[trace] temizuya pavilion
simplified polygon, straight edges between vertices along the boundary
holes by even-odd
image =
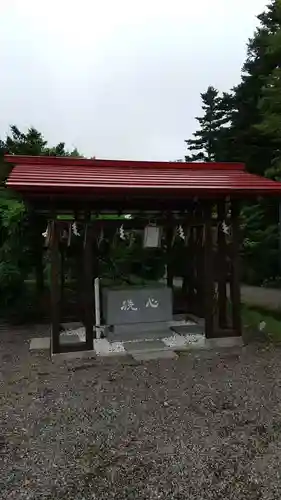
[[[239,214],[241,202],[260,197],[281,197],[281,183],[248,173],[243,164],[231,163],[174,163],[87,159],[56,157],[35,157],[6,155],[5,160],[14,165],[7,181],[7,187],[16,192],[35,210],[46,214],[49,221],[48,243],[51,257],[51,336],[52,353],[57,353],[71,349],[60,343],[61,308],[60,259],[59,247],[61,235],[68,225],[60,218],[60,214],[68,214],[79,227],[84,278],[82,299],[83,305],[83,321],[86,333],[86,342],[72,346],[71,350],[91,350],[96,332],[96,311],[94,281],[98,274],[96,259],[97,240],[101,232],[109,227],[116,232],[120,227],[120,216],[131,213],[131,218],[122,220],[122,230],[147,230],[151,226],[161,229],[162,241],[165,237],[165,250],[168,261],[173,249],[174,232],[180,232],[186,247],[186,260],[182,259],[183,276],[187,275],[186,300],[186,313],[195,313],[204,320],[206,338],[241,336],[240,295],[240,268],[239,261],[240,231]],[[173,290],[173,277],[168,264],[167,287]],[[190,278],[192,286],[187,286]],[[108,214],[116,215],[110,218]]]

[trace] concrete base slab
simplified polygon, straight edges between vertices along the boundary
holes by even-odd
[[[110,332],[107,338],[111,341],[127,342],[134,341],[147,341],[159,339],[164,338],[170,335],[171,331],[167,328],[160,330],[142,330],[134,329],[134,326],[130,325],[130,330],[117,333],[115,332]]]
[[[186,341],[184,336],[179,335],[175,333],[171,336],[170,334],[170,336],[163,339],[163,343],[168,347],[172,349],[179,348],[184,348],[186,344]]]
[[[205,344],[207,349],[222,348],[242,347],[244,345],[243,338],[241,337],[224,337],[222,338],[206,339]]]
[[[186,317],[186,319],[192,321],[196,324],[205,327],[205,319],[192,314],[187,314]]]
[[[66,345],[77,344],[81,342],[80,338],[77,334],[71,333],[72,334],[68,333],[66,334],[64,333],[60,335],[60,339],[59,340],[61,345]]]
[[[82,326],[75,328],[70,329],[63,331],[60,335],[60,339],[64,339],[63,343],[71,343],[82,342],[86,342],[86,334],[84,326],[82,324]],[[70,338],[69,342],[66,339]],[[72,340],[73,337],[73,342]]]
[[[132,335],[136,333],[141,333],[139,334],[143,335],[148,332],[160,332],[169,328],[169,322],[151,322],[147,323],[134,323],[126,324],[114,325],[113,332],[115,335],[130,334]]]
[[[170,347],[172,349],[200,349],[205,348],[205,335],[197,334],[191,334],[183,336],[176,333],[175,334],[171,336],[164,339],[163,340],[166,346]]]
[[[106,339],[105,338],[101,339],[94,339],[94,350],[98,356],[102,356],[121,355],[125,355],[127,354],[123,345],[121,342],[110,342]]]
[[[30,344],[30,348],[29,346],[30,351],[37,350],[49,350],[51,345],[50,338],[51,337],[44,337],[40,338],[35,338],[31,339]]]
[[[61,353],[52,354],[52,361],[55,362],[59,362],[66,361],[74,359],[88,359],[97,357],[95,351],[91,350],[89,351],[77,351],[73,352]]]
[[[146,352],[159,351],[164,350],[166,346],[165,345],[161,340],[151,340],[151,341],[129,342],[124,342],[123,344],[126,351],[130,354],[138,352]]]
[[[206,346],[206,339],[204,334],[189,334],[184,336],[185,341],[185,345],[187,349],[204,349]]]
[[[195,322],[190,320],[186,320],[184,319],[182,320],[173,320],[170,322],[169,323],[169,327],[172,329],[174,329],[174,327],[182,327],[189,326],[187,327],[193,326],[197,326],[199,325]]]
[[[204,332],[204,328],[202,325],[190,324],[185,324],[187,325],[182,325],[180,326],[176,325],[172,327],[172,330],[178,334],[180,335],[197,334],[203,334]]]
[[[162,351],[150,351],[134,353],[131,353],[132,357],[137,361],[145,361],[167,359],[174,359],[172,360],[178,359],[178,355],[174,352],[169,350],[164,351],[160,350]]]
[[[156,332],[151,332],[151,339],[141,339],[126,341],[110,341],[106,338],[94,339],[94,349],[90,351],[83,351],[54,354],[51,357],[61,360],[80,358],[86,358],[98,356],[123,356],[130,355],[151,356],[155,353],[160,353],[170,352],[173,358],[174,351],[181,352],[199,350],[212,351],[222,349],[226,349],[241,348],[244,344],[242,337],[229,337],[210,339],[206,339],[204,334],[194,334],[180,335],[176,333],[171,334],[171,329],[166,335],[159,339]],[[81,342],[84,333],[84,327],[68,333],[60,334],[60,341],[63,345]],[[35,338],[30,340],[30,351],[50,350],[51,342],[49,337]]]
[[[173,320],[164,324],[162,323],[157,323],[154,325],[150,323],[148,324],[123,325],[115,326],[113,331],[108,331],[107,336],[108,340],[111,341],[127,342],[132,341],[141,341],[163,339],[171,336],[176,329],[182,329],[182,331],[176,331],[180,334],[185,334],[190,332],[195,333],[203,333],[204,329],[193,321],[181,320],[177,320],[173,319]]]

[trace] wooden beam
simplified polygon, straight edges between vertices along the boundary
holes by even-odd
[[[227,276],[227,264],[226,260],[227,256],[227,249],[226,236],[223,230],[223,226],[222,226],[226,219],[226,207],[225,200],[221,200],[223,201],[218,202],[218,229],[217,242],[218,246],[217,253],[217,260],[216,264],[218,281],[218,322],[219,328],[223,329],[227,329],[227,288],[226,284]]]
[[[204,207],[205,221],[205,242],[204,255],[205,287],[205,329],[205,333],[207,338],[212,338],[214,335],[214,271],[213,267],[214,263],[213,254],[212,222],[212,202],[206,202]]]
[[[94,324],[93,315],[94,304],[93,287],[93,270],[92,245],[93,241],[92,234],[92,228],[86,224],[85,229],[86,232],[84,237],[83,254],[84,287],[83,294],[84,317],[86,334],[86,350],[93,350],[93,328]]]
[[[159,199],[126,199],[122,198],[118,199],[99,199],[95,197],[89,201],[92,213],[113,211],[116,213],[120,213],[120,206],[122,206],[122,213],[157,211],[164,216],[165,212],[172,212],[177,211],[184,212],[187,214],[182,218],[186,219],[186,215],[191,216],[194,206],[194,201],[190,198],[175,198],[175,193],[172,198],[168,199],[166,196]],[[78,198],[73,197],[66,199],[61,196],[53,201],[56,207],[57,213],[66,214],[73,214],[75,211],[77,215],[76,220],[83,218],[83,213],[85,210],[86,204],[82,196]],[[41,196],[37,196],[30,205],[39,212],[45,213],[51,210],[52,204],[50,200]],[[202,222],[199,207],[196,212],[198,219]]]
[[[184,215],[177,217],[150,216],[145,214],[143,216],[139,216],[132,219],[96,219],[88,222],[98,229],[105,228],[109,228],[116,229],[122,225],[123,225],[125,230],[136,229],[144,229],[147,224],[149,219],[153,219],[156,225],[167,227],[167,226],[174,227],[178,225],[181,225],[185,227],[197,227],[203,226],[204,222],[204,217],[197,215]],[[63,227],[67,227],[68,221],[58,220],[57,222]],[[217,225],[217,219],[213,217],[212,221],[212,225],[215,226]],[[231,220],[226,218],[225,221],[229,220],[229,224]],[[83,219],[78,219],[83,222]]]
[[[51,239],[50,243],[51,265],[51,330],[51,347],[52,353],[56,353],[60,352],[60,344],[59,340],[60,332],[60,287],[59,283],[60,273],[60,266],[59,243],[59,239],[58,228],[55,220],[53,220],[51,224]]]
[[[234,200],[231,204],[232,237],[231,250],[231,266],[232,272],[230,286],[232,306],[232,319],[233,329],[236,333],[237,337],[242,335],[241,312],[240,280],[240,225],[239,216],[240,210],[238,201]]]

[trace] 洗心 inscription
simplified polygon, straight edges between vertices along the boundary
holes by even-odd
[[[143,288],[135,289],[103,289],[103,313],[106,324],[118,324],[168,321],[172,320],[172,291],[167,287],[160,287],[155,289]]]
[[[121,307],[119,308],[123,311],[137,311],[141,309],[142,305],[141,303],[139,307],[136,307],[136,306],[133,300],[129,299],[123,301]],[[159,305],[159,301],[153,298],[149,297],[145,304],[145,308],[158,308],[160,304]]]

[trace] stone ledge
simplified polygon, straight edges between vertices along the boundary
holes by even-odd
[[[29,350],[31,351],[42,350],[49,350],[51,346],[50,337],[43,337],[39,338],[35,338],[31,339],[30,344]]]
[[[170,350],[169,351],[165,350],[160,350],[162,351],[151,351],[130,353],[133,358],[137,361],[148,361],[152,360],[171,359],[175,360],[178,359],[178,356],[174,351]]]
[[[211,349],[216,348],[227,348],[238,347],[242,347],[244,346],[244,342],[242,338],[243,337],[221,337],[223,338],[206,339],[205,343],[206,347]]]
[[[52,358],[52,362],[57,362],[70,360],[75,359],[84,359],[97,358],[96,353],[93,349],[89,351],[79,351],[60,353],[52,353],[51,358]]]

